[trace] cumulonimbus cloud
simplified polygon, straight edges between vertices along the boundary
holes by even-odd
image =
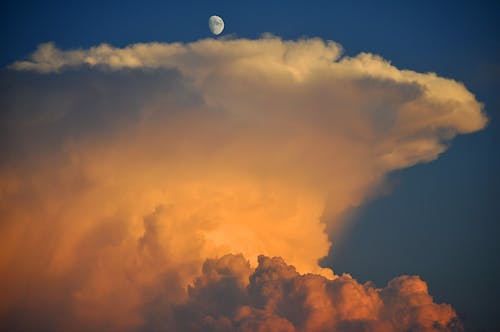
[[[43,44],[27,60],[16,62],[1,73],[0,248],[1,320],[5,326],[17,328],[132,330],[163,327],[173,331],[185,305],[191,301],[217,295],[198,278],[190,292],[185,289],[200,275],[204,260],[241,252],[256,268],[258,255],[280,256],[302,273],[315,273],[323,276],[303,276],[290,272],[294,279],[326,285],[321,290],[334,289],[345,279],[318,265],[318,259],[327,255],[330,244],[321,217],[328,208],[330,229],[334,229],[344,211],[359,204],[389,171],[436,159],[455,135],[481,130],[487,121],[480,104],[461,83],[431,74],[399,69],[377,55],[365,54],[342,58],[340,45],[318,39],[287,41],[273,37],[256,40],[203,40],[187,44],[136,44],[121,49],[103,45],[84,50],[61,50],[50,44]],[[280,311],[247,299],[254,294],[246,277],[259,275],[257,271],[218,287],[234,287],[227,295],[229,302],[218,317],[224,317],[229,327],[265,324],[283,324],[283,329],[314,330],[313,326],[352,326],[357,318],[325,318],[309,316],[297,323]],[[397,323],[399,303],[405,299],[401,289],[426,285],[412,277],[401,277],[381,291],[351,282],[374,296],[374,309],[367,309],[368,320],[411,328],[411,322]],[[433,304],[426,291],[417,291],[426,302],[423,317],[434,317],[443,329],[456,318],[450,307]],[[335,315],[349,306],[350,296],[345,295],[345,306],[333,301],[325,315]],[[309,295],[331,303],[331,296],[316,289]],[[230,267],[247,269],[241,260]]]

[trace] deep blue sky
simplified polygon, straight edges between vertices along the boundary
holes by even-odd
[[[39,43],[53,41],[61,48],[87,47],[104,42],[117,46],[138,42],[159,41],[163,42],[190,41],[208,37],[207,18],[214,13],[224,18],[226,25],[225,33],[238,37],[255,38],[266,31],[286,39],[315,36],[336,41],[344,46],[346,54],[353,55],[362,51],[380,54],[398,67],[425,72],[430,71],[462,81],[484,105],[491,122],[485,131],[455,138],[450,149],[436,161],[394,173],[388,179],[394,188],[391,194],[371,201],[361,209],[352,212],[350,225],[342,236],[334,238],[335,246],[324,264],[331,264],[337,273],[348,272],[361,281],[373,280],[381,287],[394,276],[407,273],[418,274],[429,283],[430,291],[437,300],[451,303],[462,315],[469,329],[500,330],[499,316],[500,244],[500,146],[500,6],[494,2],[426,1],[387,1],[382,4],[374,1],[180,1],[35,1],[2,1],[0,8],[0,63],[2,67],[31,53]]]

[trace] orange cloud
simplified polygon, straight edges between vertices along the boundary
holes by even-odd
[[[0,282],[3,296],[0,300],[0,317],[6,327],[23,328],[125,330],[177,321],[173,311],[194,296],[185,289],[199,273],[205,260],[241,252],[255,268],[258,255],[281,256],[301,273],[322,274],[299,279],[313,316],[302,328],[315,330],[346,320],[379,320],[378,307],[402,309],[381,303],[381,293],[348,280],[341,288],[345,303],[333,303],[320,289],[331,280],[343,285],[345,279],[318,265],[318,259],[327,255],[330,245],[321,216],[328,209],[330,228],[335,230],[344,211],[359,204],[389,171],[436,159],[455,135],[480,130],[487,120],[474,96],[458,81],[396,68],[380,57],[368,54],[342,58],[340,45],[318,39],[285,41],[273,37],[256,40],[203,40],[188,44],[135,44],[122,49],[103,45],[84,50],[63,51],[44,43],[28,60],[16,62],[1,74],[2,89],[0,184]],[[266,306],[245,307],[215,324],[231,324],[237,316],[250,329],[292,328],[297,325],[275,311],[279,303],[268,290]],[[227,272],[245,275],[227,286],[239,290],[252,270],[240,261]],[[200,296],[211,297],[209,290],[199,281]],[[423,306],[417,315],[433,315]],[[415,320],[413,315],[400,324]],[[290,277],[298,275],[289,267]],[[445,316],[445,310],[434,319]]]
[[[362,285],[348,275],[344,275],[331,280],[318,275],[301,275],[279,258],[259,257],[259,265],[249,276],[249,265],[242,256],[227,255],[218,260],[208,260],[204,265],[202,275],[196,279],[193,287],[189,289],[189,300],[177,309],[181,330],[202,331],[340,331],[344,332],[355,331],[457,331],[462,329],[457,316],[449,304],[435,304],[427,291],[427,285],[418,276],[403,276],[393,279],[385,288],[379,289],[368,283]],[[240,284],[239,279],[246,279],[248,284]]]

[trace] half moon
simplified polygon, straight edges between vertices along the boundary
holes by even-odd
[[[215,35],[219,35],[223,31],[224,27],[224,22],[221,17],[215,15],[210,17],[208,23],[210,31]]]

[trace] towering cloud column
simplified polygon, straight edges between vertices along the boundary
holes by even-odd
[[[396,68],[382,58],[369,54],[342,58],[340,45],[316,39],[285,41],[273,37],[256,40],[203,40],[187,44],[137,44],[119,49],[105,44],[84,50],[59,50],[52,44],[43,44],[26,60],[16,62],[1,73],[0,249],[0,321],[6,327],[84,330],[186,329],[190,309],[230,328],[257,331],[260,324],[281,324],[283,330],[318,331],[332,328],[394,331],[410,328],[451,328],[456,317],[450,306],[433,304],[424,283],[417,277],[399,277],[381,290],[319,267],[318,260],[328,254],[330,244],[325,228],[335,230],[344,211],[362,203],[388,172],[438,158],[454,136],[482,129],[487,120],[474,96],[458,81]],[[330,217],[326,226],[320,219],[327,208]],[[264,278],[277,279],[268,287]],[[259,254],[286,260],[259,258]],[[218,296],[228,301],[218,306]],[[290,299],[290,308],[281,302]]]

